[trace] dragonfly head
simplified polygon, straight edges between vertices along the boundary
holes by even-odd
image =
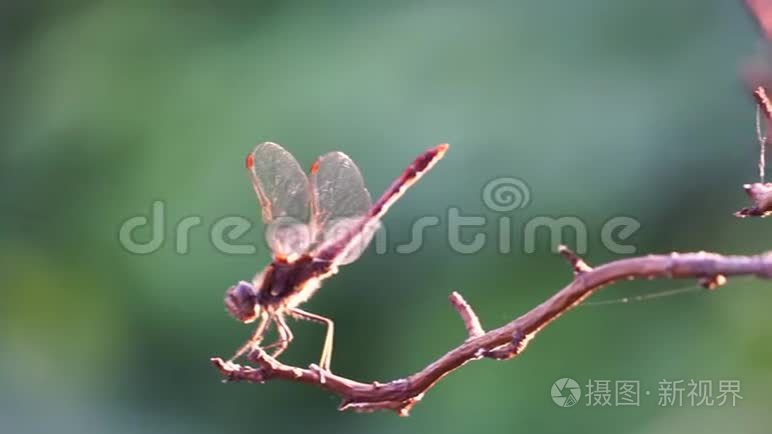
[[[225,298],[225,306],[230,315],[239,321],[245,323],[249,323],[255,320],[260,315],[260,307],[257,302],[256,291],[252,284],[241,280],[237,285],[232,286],[227,290]]]

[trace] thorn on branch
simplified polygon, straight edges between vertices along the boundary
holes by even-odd
[[[592,271],[592,267],[590,266],[574,252],[571,249],[564,245],[560,245],[558,248],[558,252],[570,263],[573,269],[575,277],[587,272]]]

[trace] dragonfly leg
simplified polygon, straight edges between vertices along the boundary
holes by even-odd
[[[275,348],[270,357],[276,358],[286,350],[289,344],[295,338],[283,315],[280,314],[273,317],[273,321],[277,326],[279,336],[279,340],[267,346],[263,347],[263,349]]]
[[[262,340],[269,324],[269,319],[270,319],[268,315],[261,315],[260,321],[255,331],[250,338],[229,360],[229,363],[237,359],[242,356],[246,353],[252,351],[256,347],[257,347]]]
[[[319,364],[319,368],[329,372],[331,363],[333,347],[334,331],[334,323],[331,319],[296,308],[294,308],[289,311],[295,317],[309,321],[323,324],[327,327],[325,340]]]

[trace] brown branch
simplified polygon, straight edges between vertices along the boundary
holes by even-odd
[[[575,269],[581,269],[573,281],[544,302],[518,318],[499,328],[483,333],[476,315],[459,294],[451,295],[451,301],[463,318],[468,330],[468,339],[420,371],[405,378],[385,383],[362,383],[327,372],[321,372],[316,366],[306,369],[285,365],[258,349],[249,356],[258,367],[238,365],[216,358],[210,359],[227,381],[243,381],[260,383],[274,379],[279,379],[312,384],[340,396],[343,401],[338,409],[360,411],[391,410],[405,416],[430,388],[450,372],[471,361],[484,358],[509,359],[522,352],[527,342],[550,323],[604,286],[620,280],[642,278],[697,279],[706,286],[714,287],[725,282],[727,276],[748,275],[763,279],[772,279],[772,251],[757,256],[724,256],[705,252],[646,256],[618,260],[593,268],[576,266],[581,260],[570,250],[562,248],[561,253],[570,259]]]

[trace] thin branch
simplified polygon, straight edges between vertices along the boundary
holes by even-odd
[[[248,357],[257,367],[238,365],[216,358],[210,359],[227,381],[243,381],[260,383],[276,379],[312,384],[340,396],[343,401],[338,409],[360,411],[393,410],[404,417],[430,388],[450,372],[471,361],[484,358],[509,359],[521,353],[530,339],[560,316],[583,301],[600,288],[623,279],[696,279],[705,285],[714,286],[725,282],[727,276],[751,275],[761,279],[772,279],[772,251],[757,256],[724,256],[705,252],[642,256],[615,261],[593,268],[588,266],[578,267],[579,261],[570,260],[575,269],[581,269],[573,281],[544,302],[518,318],[499,328],[483,333],[474,313],[460,295],[451,296],[451,300],[463,318],[470,337],[462,343],[420,371],[405,378],[385,383],[362,383],[327,372],[321,372],[316,366],[306,369],[286,365],[272,358],[261,349],[257,349]],[[570,250],[564,248],[560,250],[565,257],[579,259]]]
[[[471,307],[458,292],[454,292],[449,296],[449,300],[454,308],[457,310],[463,321],[469,338],[475,338],[484,334],[484,330],[482,327],[478,317]]]

